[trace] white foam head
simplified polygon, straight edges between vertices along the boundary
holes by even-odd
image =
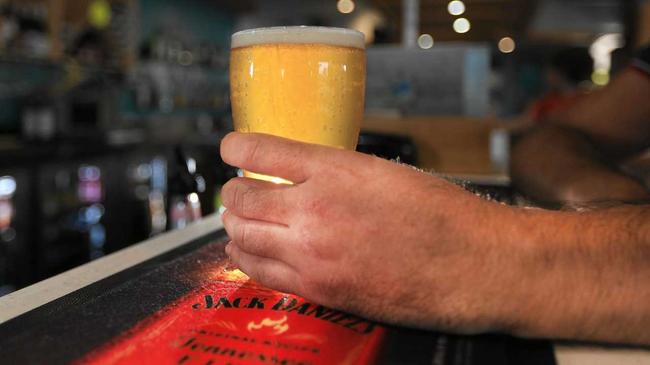
[[[276,44],[280,43],[301,44],[325,44],[329,45],[365,49],[365,38],[363,33],[351,29],[327,27],[297,26],[291,26],[287,27],[273,27],[252,29],[237,32],[232,35],[231,42],[231,48],[237,48],[262,44]]]

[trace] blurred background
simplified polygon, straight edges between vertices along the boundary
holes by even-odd
[[[478,185],[510,199],[518,199],[509,189],[508,163],[510,135],[537,123],[547,111],[564,106],[577,96],[604,86],[628,61],[638,46],[650,42],[650,2],[605,0],[273,0],[0,0],[0,296],[58,273],[166,231],[179,228],[218,209],[220,186],[237,173],[222,163],[217,152],[220,138],[233,128],[229,105],[228,66],[230,35],[237,30],[276,25],[318,25],[356,28],[366,35],[368,62],[366,116],[358,150],[402,161]]]

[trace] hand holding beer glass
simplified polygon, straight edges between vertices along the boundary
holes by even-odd
[[[365,80],[365,44],[363,34],[352,29],[300,26],[296,27],[276,27],[247,30],[235,33],[232,37],[230,68],[231,100],[235,131],[270,134],[295,140],[353,150],[356,146],[364,108]],[[253,171],[245,171],[245,176],[280,183],[292,183],[280,177],[274,177],[257,174]]]

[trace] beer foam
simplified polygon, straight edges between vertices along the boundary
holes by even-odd
[[[365,49],[365,38],[363,33],[351,29],[327,27],[305,26],[291,26],[287,27],[273,27],[252,29],[237,32],[232,35],[231,42],[231,49],[262,44],[276,44],[280,43],[297,44],[325,44],[329,45]]]

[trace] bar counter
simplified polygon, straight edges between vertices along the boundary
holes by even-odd
[[[272,291],[247,282],[237,270],[226,268],[226,257],[223,251],[226,236],[218,215],[212,215],[183,229],[161,235],[0,298],[0,358],[5,364],[114,363],[255,364],[259,363],[334,364],[343,362],[355,364],[553,364],[566,365],[589,364],[650,364],[650,350],[561,343],[539,340],[525,340],[502,335],[457,336],[382,325],[303,301],[297,297]],[[229,341],[234,344],[227,352],[223,346]],[[226,360],[226,352],[237,358]]]

